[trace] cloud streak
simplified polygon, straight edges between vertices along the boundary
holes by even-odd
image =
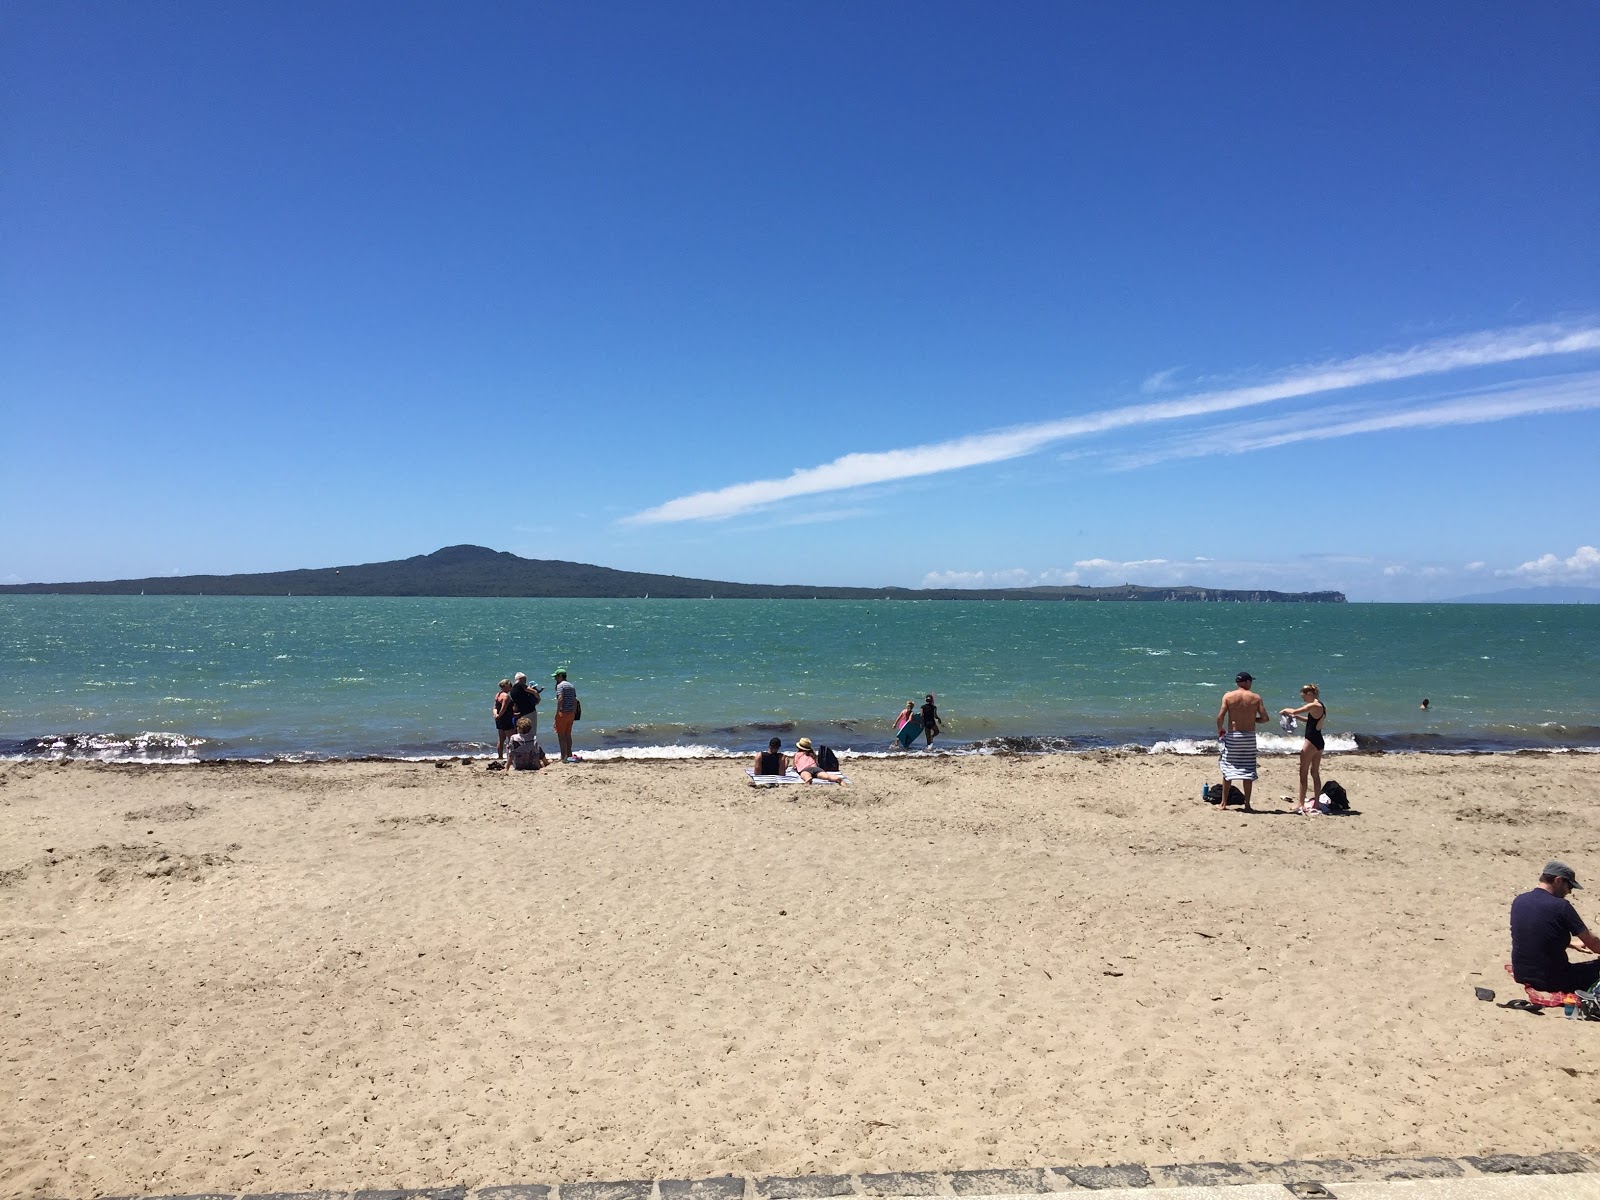
[[[1600,372],[1591,372],[1535,384],[1512,385],[1399,411],[1351,413],[1349,408],[1320,423],[1305,414],[1278,420],[1239,424],[1207,432],[1199,437],[1120,458],[1115,465],[1122,469],[1132,469],[1174,459],[1245,453],[1307,441],[1331,439],[1376,432],[1488,423],[1515,418],[1600,408]]]
[[[723,519],[796,498],[952,471],[1022,457],[1057,442],[1112,431],[1242,409],[1283,400],[1466,369],[1600,349],[1600,326],[1544,326],[1519,328],[1435,341],[1404,350],[1300,367],[1259,384],[1196,393],[1169,400],[1138,404],[1045,422],[1017,426],[909,448],[847,454],[828,463],[801,468],[784,477],[752,481],[683,496],[622,519],[626,524],[644,525]]]

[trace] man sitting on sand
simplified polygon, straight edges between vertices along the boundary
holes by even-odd
[[[517,723],[517,732],[510,736],[506,771],[531,771],[540,769],[548,765],[548,758],[533,731],[532,718],[522,716]]]
[[[781,739],[774,737],[769,740],[767,751],[757,753],[753,770],[756,776],[781,776],[785,774],[789,764],[787,757],[781,753]]]
[[[848,784],[845,776],[838,772],[824,771],[819,768],[811,740],[807,736],[798,739],[796,752],[793,759],[793,767],[800,776],[802,782],[808,785],[817,780],[839,784]]]
[[[1216,715],[1217,735],[1221,743],[1220,767],[1222,779],[1222,798],[1217,811],[1226,810],[1230,783],[1238,782],[1244,798],[1243,810],[1249,811],[1253,783],[1257,777],[1257,748],[1256,725],[1269,719],[1261,697],[1252,690],[1253,678],[1247,670],[1236,674],[1236,688],[1226,693]]]
[[[1600,955],[1600,938],[1592,934],[1566,896],[1580,886],[1571,867],[1559,859],[1545,863],[1537,887],[1514,898],[1510,911],[1512,975],[1517,982],[1541,992],[1563,993],[1594,989],[1600,977],[1600,959],[1579,963],[1570,962],[1565,951],[1575,939],[1575,947]]]

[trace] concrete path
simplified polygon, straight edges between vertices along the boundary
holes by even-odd
[[[120,1196],[117,1200],[928,1200],[1041,1200],[1063,1194],[1122,1200],[1549,1200],[1600,1200],[1600,1155],[1561,1151],[1535,1155],[1366,1158],[1276,1162],[1093,1165],[931,1172],[641,1180],[404,1189],[362,1189],[300,1193],[276,1192],[174,1196]]]

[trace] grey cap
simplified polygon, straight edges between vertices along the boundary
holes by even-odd
[[[1543,867],[1540,875],[1566,879],[1574,889],[1581,889],[1581,885],[1577,881],[1572,867],[1560,860],[1550,860]]]

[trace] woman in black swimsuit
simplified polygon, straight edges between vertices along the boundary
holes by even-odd
[[[508,740],[515,731],[516,716],[512,708],[510,697],[511,680],[503,678],[499,683],[499,689],[494,699],[493,714],[498,737],[497,752],[497,759],[503,759]]]
[[[1317,684],[1306,684],[1300,690],[1302,706],[1280,709],[1280,715],[1302,718],[1305,726],[1304,737],[1299,758],[1299,797],[1295,807],[1302,813],[1316,811],[1316,800],[1321,790],[1320,765],[1324,747],[1324,738],[1321,726],[1326,714],[1326,706],[1320,701]],[[1312,789],[1308,801],[1307,794],[1308,774],[1312,782]]]

